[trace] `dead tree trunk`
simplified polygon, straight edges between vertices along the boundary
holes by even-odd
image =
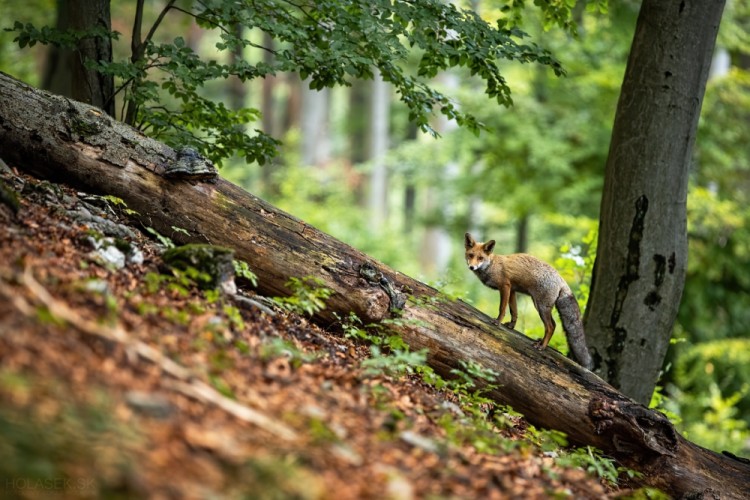
[[[94,108],[32,88],[0,73],[0,158],[44,178],[62,181],[88,190],[118,196],[139,213],[140,221],[179,242],[207,242],[234,248],[238,257],[248,262],[258,276],[260,294],[287,295],[284,285],[289,277],[316,276],[335,292],[319,320],[328,321],[334,311],[345,315],[351,310],[369,323],[388,318],[391,301],[399,299],[378,283],[381,277],[403,293],[415,298],[403,306],[403,326],[392,326],[413,349],[428,348],[430,365],[444,377],[462,360],[473,360],[499,373],[498,388],[490,393],[494,400],[522,412],[533,425],[561,430],[574,442],[593,445],[646,475],[644,481],[677,496],[738,498],[746,494],[750,480],[750,465],[695,446],[678,434],[666,418],[623,396],[603,381],[551,349],[540,353],[524,335],[492,325],[490,318],[462,302],[445,299],[435,290],[372,260],[360,252],[277,209],[236,186],[220,179],[213,183],[167,179],[160,174],[175,157],[175,151],[115,121]],[[186,229],[190,237],[174,231],[172,227]]]

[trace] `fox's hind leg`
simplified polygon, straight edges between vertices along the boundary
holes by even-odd
[[[548,307],[535,302],[535,305],[545,328],[545,333],[542,340],[536,342],[535,347],[540,350],[546,348],[556,328],[556,324],[552,316],[552,307]]]

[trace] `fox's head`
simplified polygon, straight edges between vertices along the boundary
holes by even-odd
[[[465,256],[469,269],[473,271],[477,271],[486,268],[490,262],[490,256],[495,245],[494,239],[484,243],[477,242],[469,233],[465,233]]]

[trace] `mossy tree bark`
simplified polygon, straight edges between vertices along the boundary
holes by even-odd
[[[286,295],[285,284],[290,277],[317,276],[334,292],[318,321],[331,322],[333,312],[345,315],[352,311],[366,322],[377,322],[389,317],[390,298],[382,286],[362,276],[363,265],[367,264],[399,290],[416,298],[407,302],[402,313],[403,322],[390,326],[414,349],[428,349],[428,363],[441,375],[448,377],[461,360],[472,360],[499,373],[498,388],[490,392],[490,397],[523,413],[534,425],[562,430],[576,443],[594,445],[645,475],[644,481],[678,496],[697,496],[712,492],[729,498],[744,495],[750,478],[750,466],[696,446],[678,435],[666,418],[625,397],[596,376],[551,349],[539,353],[528,337],[494,325],[490,318],[462,302],[447,299],[435,290],[391,269],[228,182],[170,181],[162,176],[165,164],[175,159],[175,151],[115,121],[94,108],[32,88],[0,73],[0,156],[9,163],[44,178],[66,182],[83,189],[119,196],[138,213],[140,221],[180,243],[206,242],[235,249],[237,257],[248,262],[259,279],[258,292],[269,295]],[[189,236],[173,230],[174,226],[187,230]]]

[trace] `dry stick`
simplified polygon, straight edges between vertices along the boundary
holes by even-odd
[[[31,270],[27,266],[20,280],[37,300],[43,304],[54,317],[61,319],[83,333],[119,343],[125,346],[126,352],[134,354],[160,367],[165,372],[179,381],[166,384],[185,396],[214,405],[239,419],[253,424],[285,440],[293,440],[297,438],[296,433],[289,427],[276,421],[261,413],[224,396],[200,380],[196,380],[191,371],[163,355],[160,351],[138,340],[133,339],[119,324],[113,327],[98,324],[80,317],[64,303],[53,298],[45,288],[33,277]],[[21,313],[27,316],[32,316],[35,310],[22,298],[16,294],[4,283],[0,282],[0,293],[8,298]]]

